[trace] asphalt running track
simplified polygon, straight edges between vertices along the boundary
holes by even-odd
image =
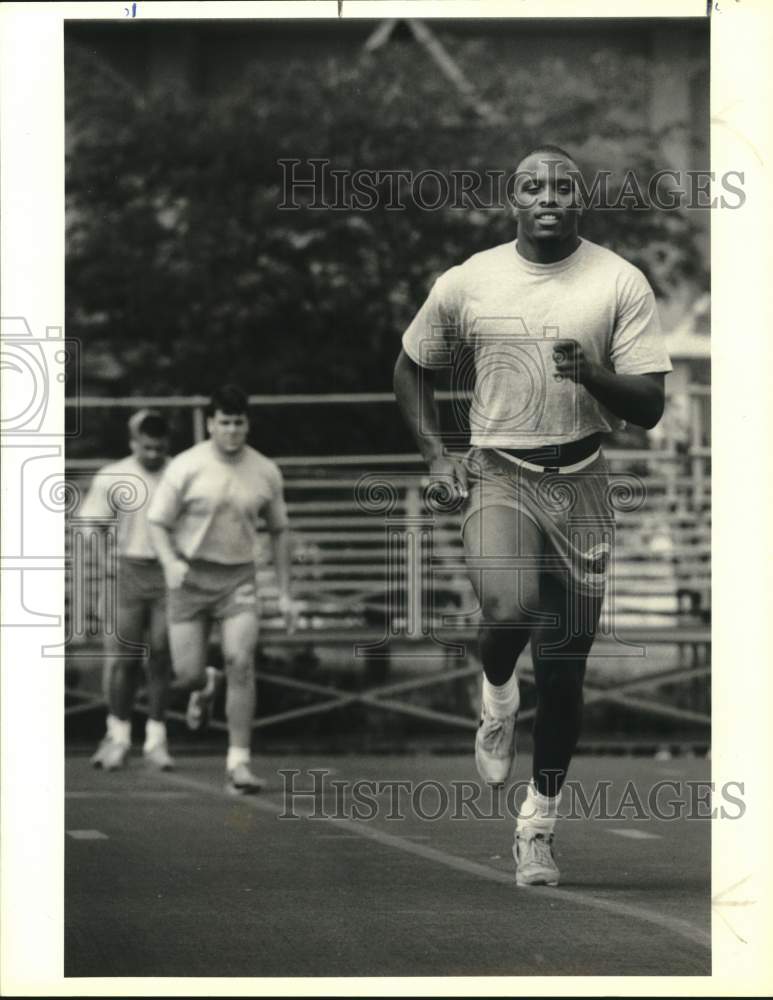
[[[257,757],[254,766],[270,783],[259,796],[234,797],[223,792],[223,758],[186,756],[173,774],[153,774],[135,757],[126,771],[108,774],[91,769],[87,755],[67,757],[65,976],[175,976],[710,975],[710,821],[698,819],[565,819],[555,842],[563,879],[560,888],[515,888],[510,854],[512,819],[474,819],[453,792],[451,781],[476,781],[471,757],[416,756]],[[708,781],[709,764],[687,757],[659,763],[650,758],[584,757],[576,759],[571,776],[591,798],[594,781],[611,782],[606,792],[611,810],[617,810],[630,780],[643,804],[656,781]],[[449,790],[447,808],[436,786],[426,786],[418,807],[428,814],[443,812],[438,820],[423,820],[413,813],[410,792],[393,785],[382,791],[375,819],[353,819],[349,794],[331,792],[330,781],[354,782],[360,780],[439,782]],[[310,768],[328,769],[324,795],[294,800],[298,815],[315,809],[335,819],[278,819],[289,804],[278,769],[298,769],[295,788],[311,788]],[[498,809],[485,793],[476,803],[485,814],[507,811],[506,799]],[[529,774],[529,760],[520,759],[516,777]],[[689,796],[665,791],[664,799]],[[402,818],[387,818],[391,805]]]

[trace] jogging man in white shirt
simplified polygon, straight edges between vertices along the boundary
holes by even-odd
[[[604,436],[629,422],[651,429],[663,415],[665,373],[672,370],[660,329],[653,292],[643,274],[617,254],[580,237],[575,161],[559,147],[545,146],[532,151],[518,166],[513,196],[518,240],[479,253],[441,275],[405,334],[393,379],[397,399],[434,477],[454,484],[464,500],[462,532],[469,571],[481,608],[480,651],[483,667],[482,714],[474,748],[479,775],[490,784],[504,784],[511,772],[515,754],[514,725],[520,701],[515,663],[530,639],[537,695],[532,780],[517,819],[513,851],[518,885],[559,883],[552,843],[561,789],[580,734],[583,680],[600,613],[614,516],[608,498],[608,468],[600,447]],[[464,460],[444,447],[433,390],[433,370],[448,368],[465,352],[474,358],[470,415],[471,448]]]
[[[150,653],[145,661],[147,680],[148,712],[144,749],[145,761],[158,768],[169,771],[174,765],[167,748],[164,710],[170,676],[163,574],[151,542],[147,520],[148,506],[167,462],[168,430],[165,418],[156,411],[140,410],[129,419],[130,456],[100,469],[93,480],[80,512],[80,518],[100,523],[117,522],[117,544],[118,560],[115,584],[116,629],[106,630],[105,647],[104,688],[108,704],[107,733],[92,759],[93,766],[109,771],[124,767],[130,752],[132,707],[141,676],[142,657],[127,657],[127,646],[147,644]],[[141,496],[136,509],[125,510],[112,501],[122,493],[122,487]],[[109,605],[106,589],[112,583],[104,578],[100,582],[100,601],[103,615]]]
[[[279,602],[289,631],[295,626],[295,610],[290,595],[290,539],[282,476],[277,464],[246,444],[249,427],[246,395],[235,386],[224,386],[213,395],[207,425],[209,439],[179,454],[169,465],[154,496],[148,516],[153,543],[161,562],[167,586],[170,648],[176,680],[194,691],[188,715],[206,712],[216,692],[214,671],[206,669],[207,640],[213,618],[221,621],[221,640],[227,682],[226,715],[228,725],[227,788],[238,793],[256,793],[264,784],[250,770],[250,753],[255,702],[255,652],[258,639],[259,611],[254,554],[258,518],[263,518],[271,537],[275,570],[279,585]]]

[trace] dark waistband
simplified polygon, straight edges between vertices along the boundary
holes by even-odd
[[[544,445],[534,449],[517,449],[499,448],[498,450],[519,459],[537,465],[552,467],[560,467],[574,464],[583,460],[599,449],[603,437],[599,432],[576,441],[568,442],[556,445]]]

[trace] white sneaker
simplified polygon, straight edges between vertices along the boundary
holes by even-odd
[[[553,853],[553,833],[531,830],[527,827],[521,830],[516,829],[513,851],[516,868],[516,885],[521,886],[543,885],[558,886],[560,874]]]
[[[110,736],[106,735],[100,743],[96,751],[90,759],[90,761],[93,767],[98,769],[103,767],[104,758],[112,743]]]
[[[131,748],[128,743],[120,743],[110,740],[107,746],[101,755],[101,766],[106,771],[112,771],[122,769],[126,766],[127,760],[129,756]]]
[[[502,785],[508,778],[515,762],[515,723],[518,711],[504,719],[496,719],[483,704],[481,718],[475,741],[475,757],[477,770],[481,778],[486,782],[493,785]]]
[[[233,768],[227,771],[227,790],[235,794],[255,794],[265,787],[266,781],[254,775],[250,769],[248,764],[240,763]]]
[[[170,771],[174,769],[175,765],[174,759],[169,754],[166,744],[158,744],[151,748],[143,750],[143,756],[146,763],[158,770],[165,771]]]

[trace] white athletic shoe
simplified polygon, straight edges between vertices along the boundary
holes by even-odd
[[[186,724],[191,731],[202,731],[207,728],[213,703],[223,676],[222,672],[211,666],[206,666],[206,683],[202,689],[191,692],[186,711]]]
[[[517,712],[504,719],[498,719],[491,715],[484,704],[482,708],[481,720],[475,737],[475,757],[477,770],[481,778],[486,782],[493,785],[502,785],[508,778],[515,762],[515,724]]]
[[[94,768],[102,768],[105,754],[112,743],[111,739],[107,734],[100,743],[96,751],[89,760]]]
[[[120,743],[110,740],[101,756],[101,767],[106,771],[111,771],[123,769],[126,765],[131,749],[130,745],[125,743]]]
[[[521,886],[530,886],[537,885],[558,886],[560,874],[553,853],[553,833],[541,832],[527,828],[516,831],[513,847],[513,855],[516,866],[516,885]]]
[[[174,759],[169,754],[166,744],[159,744],[151,748],[143,750],[143,756],[146,763],[156,769],[162,771],[170,771],[174,769],[175,765]]]
[[[254,775],[247,764],[239,763],[234,768],[227,771],[227,790],[235,794],[255,794],[265,787],[266,781]]]

